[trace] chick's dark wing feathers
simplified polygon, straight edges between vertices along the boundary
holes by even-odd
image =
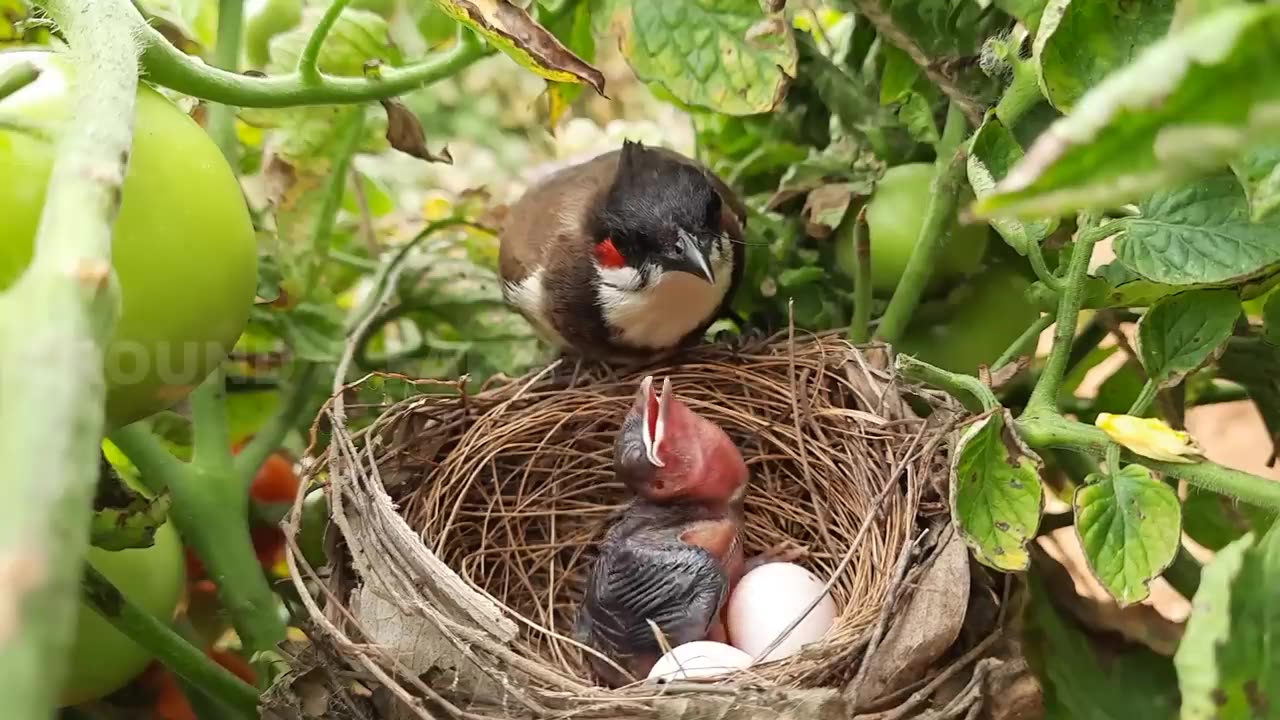
[[[660,647],[647,620],[655,622],[672,646],[704,638],[728,591],[727,577],[719,562],[703,548],[677,543],[632,542],[607,544],[593,571],[584,608],[583,625],[590,643],[607,654],[618,657],[659,651]]]

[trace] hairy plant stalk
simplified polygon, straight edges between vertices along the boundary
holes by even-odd
[[[330,0],[329,5],[311,34],[299,58],[296,69],[303,83],[310,85],[317,85],[323,81],[318,65],[319,56],[325,40],[342,12],[349,4],[350,0]]]
[[[164,664],[173,672],[228,708],[236,710],[239,717],[257,718],[258,692],[179,635],[166,624],[133,604],[116,589],[107,578],[90,566],[86,566],[84,581],[85,596],[90,606],[117,629],[137,642],[144,648],[162,658]],[[110,662],[110,658],[103,658],[102,662]]]
[[[81,571],[88,544],[88,517],[98,474],[105,393],[104,350],[117,316],[118,296],[111,268],[112,225],[118,212],[130,148],[138,77],[138,55],[129,14],[117,4],[47,0],[39,3],[60,26],[77,69],[73,119],[60,136],[30,267],[0,299],[0,450],[5,466],[0,488],[0,644],[0,706],[11,720],[43,720],[51,715],[64,679],[66,655],[73,637]]]
[[[954,153],[945,166],[938,168],[930,188],[930,198],[924,222],[910,258],[878,327],[876,336],[891,344],[900,339],[922,296],[929,278],[948,238],[947,228],[954,218],[957,199],[965,177],[966,155],[962,147]]]
[[[234,72],[238,69],[241,41],[244,6],[244,0],[220,0],[218,12],[218,24],[214,57],[214,63],[217,67]],[[222,151],[229,164],[234,168],[239,162],[239,145],[235,130],[235,108],[227,105],[216,104],[210,108],[208,123],[209,134]]]

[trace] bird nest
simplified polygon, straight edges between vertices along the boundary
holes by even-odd
[[[559,363],[523,378],[494,380],[470,394],[459,384],[435,388],[387,407],[360,430],[348,430],[348,408],[340,392],[326,409],[332,443],[321,461],[334,520],[329,569],[310,568],[298,551],[290,554],[299,588],[323,589],[324,606],[300,592],[312,612],[312,647],[351,717],[583,718],[738,717],[846,718],[909,701],[921,708],[940,667],[965,654],[960,624],[971,602],[968,555],[946,521],[945,489],[949,472],[948,442],[963,414],[943,396],[905,386],[892,374],[884,348],[856,349],[835,334],[803,338],[782,337],[694,349],[674,365],[626,374]],[[697,412],[719,424],[737,444],[752,474],[745,504],[747,555],[787,542],[808,550],[798,562],[826,580],[839,609],[835,626],[825,639],[784,660],[759,664],[716,682],[641,683],[614,690],[596,686],[572,630],[596,544],[629,496],[612,475],[612,442],[645,374],[671,378],[674,392]],[[941,599],[911,598],[932,583]]]

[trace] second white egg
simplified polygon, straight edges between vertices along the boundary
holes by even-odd
[[[767,563],[752,570],[740,580],[729,600],[726,615],[726,622],[730,643],[755,659],[817,598],[821,598],[813,609],[762,661],[778,660],[799,652],[804,646],[821,640],[833,626],[837,612],[835,604],[829,593],[823,593],[825,582],[803,567],[792,563]]]
[[[733,672],[748,667],[753,659],[741,650],[722,643],[711,641],[694,641],[676,647],[659,659],[648,675],[650,681],[665,682],[684,679],[713,677]]]

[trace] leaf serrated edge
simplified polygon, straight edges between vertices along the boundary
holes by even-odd
[[[1073,530],[1091,574],[1094,578],[1121,608],[1129,607],[1146,599],[1150,594],[1150,583],[1161,575],[1172,565],[1177,555],[1176,551],[1150,577],[1141,583],[1145,591],[1141,596],[1127,600],[1119,596],[1101,576],[1088,550],[1078,522],[1080,515],[1079,496],[1081,492],[1101,482],[1115,482],[1114,476],[1108,473],[1099,473],[1088,476],[1101,478],[1092,482],[1086,477],[1086,484],[1077,487],[1072,496]],[[1121,469],[1121,473],[1131,467],[1141,468],[1145,473],[1142,480],[1149,480],[1159,483],[1153,472],[1142,466],[1132,464]],[[1182,527],[1182,507],[1175,493],[1173,497],[1178,527]],[[1159,484],[1172,492],[1171,488],[1161,483]]]
[[[1045,496],[1043,489],[1039,484],[1044,465],[1042,459],[1024,443],[1013,428],[1013,416],[1007,409],[1002,408],[997,412],[993,412],[969,425],[956,441],[950,464],[950,483],[948,505],[953,525],[964,542],[971,549],[971,555],[981,563],[1002,572],[1014,572],[1026,570],[1030,564],[1030,552],[1024,552],[1025,561],[1017,566],[1005,566],[992,562],[979,542],[967,531],[959,520],[959,513],[956,505],[959,485],[958,467],[964,450],[972,440],[992,422],[998,419],[1001,425],[1000,430],[1002,444],[1008,442],[1024,457],[1031,459],[1035,469],[1037,487],[1041,488],[1038,494],[1038,510],[1034,525],[1030,530],[1027,541],[1020,546],[1025,549],[1035,538],[1043,519]]]

